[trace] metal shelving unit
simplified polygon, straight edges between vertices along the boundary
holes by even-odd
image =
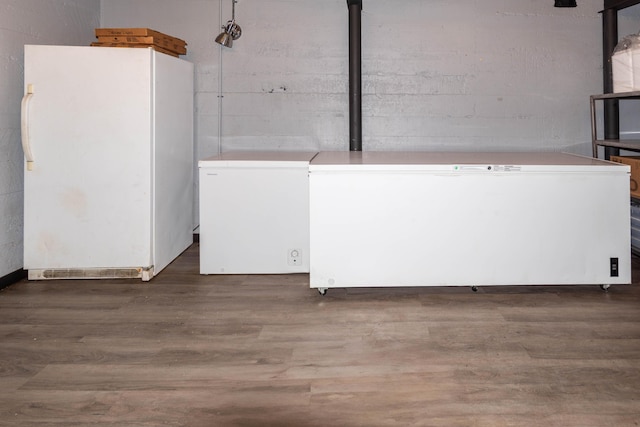
[[[604,136],[601,143],[596,144],[594,136],[594,158],[597,154],[597,145],[601,145],[605,148],[604,158],[609,159],[610,155],[618,155],[620,148],[634,150],[637,144],[627,140],[621,141],[619,133],[619,111],[618,100],[633,97],[636,92],[632,92],[625,94],[613,94],[613,85],[611,57],[618,42],[618,11],[640,4],[640,0],[603,0],[604,8],[601,12],[602,16],[603,78],[603,95],[597,95],[595,100],[602,100],[604,107],[603,117],[604,121]],[[592,109],[594,100],[592,97]],[[595,126],[594,120],[591,126]]]
[[[598,158],[598,146],[637,151],[640,151],[640,139],[623,139],[607,137],[606,130],[603,138],[598,138],[597,117],[597,107],[596,103],[601,100],[603,104],[608,100],[614,100],[618,102],[624,100],[640,99],[640,91],[633,91],[635,92],[613,93],[594,95],[590,96],[591,122],[592,143],[593,157]]]
[[[604,8],[601,12],[602,16],[603,80],[603,94],[590,96],[591,105],[592,145],[593,157],[598,158],[598,146],[604,147],[604,158],[608,160],[611,155],[620,155],[620,149],[640,152],[640,140],[634,139],[620,139],[620,129],[619,102],[632,99],[640,99],[640,92],[613,93],[613,74],[611,57],[618,42],[618,11],[640,4],[640,0],[604,0]],[[603,138],[598,140],[596,109],[596,102],[600,102],[604,105],[602,111],[603,117]],[[634,211],[632,202],[631,252],[640,256],[640,251],[634,238]]]

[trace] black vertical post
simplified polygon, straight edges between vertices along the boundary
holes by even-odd
[[[361,46],[361,20],[362,0],[347,0],[349,12],[349,85],[350,129],[350,151],[362,151],[362,89],[361,66],[362,59]]]
[[[613,8],[609,8],[602,11],[603,27],[603,93],[613,93],[613,76],[611,58],[614,49],[618,41],[618,29],[617,10]],[[617,100],[604,100],[604,139],[619,139],[619,105]],[[605,147],[605,159],[609,159],[611,155],[619,155],[619,149],[612,147]]]

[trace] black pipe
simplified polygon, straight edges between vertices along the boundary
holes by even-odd
[[[611,58],[615,47],[618,41],[618,27],[617,10],[613,9],[606,9],[602,11],[603,27],[603,93],[613,93],[613,75]],[[618,100],[610,99],[603,101],[604,105],[604,139],[619,139],[619,107]],[[611,155],[619,155],[619,149],[614,147],[605,147],[605,159],[609,159]]]
[[[362,83],[361,62],[362,58],[361,47],[361,20],[362,0],[347,0],[349,12],[349,81],[350,133],[350,151],[362,151]]]

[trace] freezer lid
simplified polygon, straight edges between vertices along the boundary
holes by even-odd
[[[335,171],[431,171],[460,173],[469,172],[607,172],[630,173],[630,167],[618,167],[623,165],[611,162],[573,154],[554,152],[381,152],[372,151],[364,152],[334,152],[321,152],[313,158],[309,166],[310,172]]]
[[[200,168],[214,167],[219,168],[239,168],[250,167],[275,168],[308,167],[309,163],[317,154],[317,152],[302,152],[280,151],[246,151],[242,152],[230,152],[200,160],[198,164]]]

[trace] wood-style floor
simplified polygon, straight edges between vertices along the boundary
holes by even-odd
[[[474,294],[469,288],[332,289],[323,297],[308,287],[308,275],[256,276],[199,276],[197,243],[150,283],[130,280],[20,282],[0,292],[0,425],[5,426],[504,426],[640,426],[640,262],[634,258],[634,285],[614,286],[606,294],[598,286],[484,287]]]

